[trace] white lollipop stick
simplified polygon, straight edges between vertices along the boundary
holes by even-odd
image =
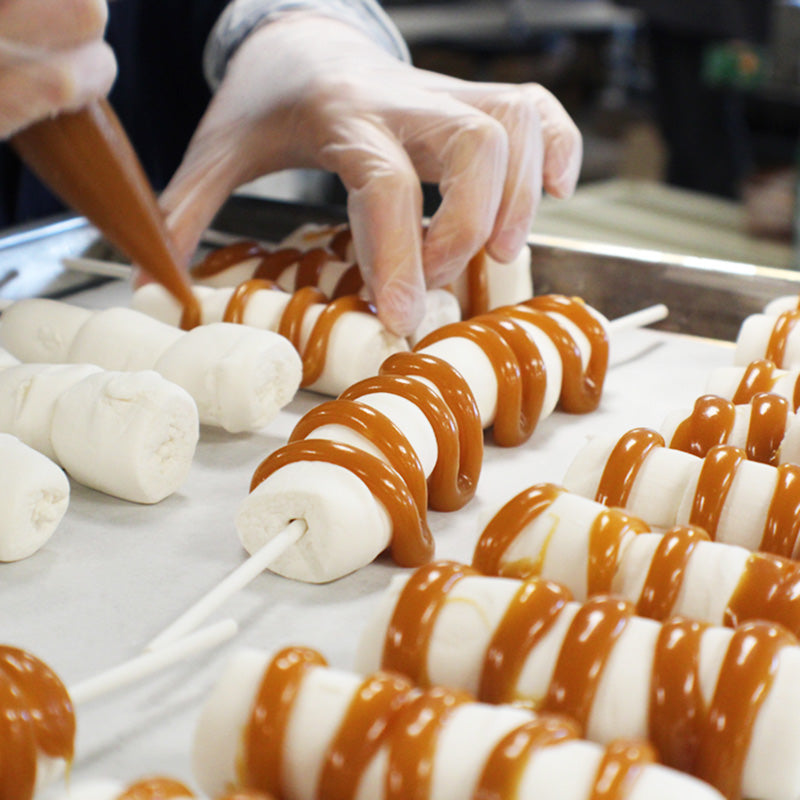
[[[669,315],[669,308],[664,304],[655,304],[610,321],[609,325],[610,331],[615,332],[631,329],[644,327],[664,319]]]
[[[145,653],[97,675],[76,684],[68,690],[74,706],[78,706],[133,683],[180,661],[212,648],[233,637],[239,629],[237,623],[231,619],[226,619],[180,640],[153,653]]]
[[[132,267],[121,263],[97,259],[82,257],[66,257],[61,260],[62,265],[72,270],[92,274],[125,279],[130,277],[132,273]]]
[[[286,550],[300,539],[307,529],[306,523],[302,520],[295,520],[259,550],[251,556],[152,640],[146,647],[146,651],[157,651],[193,630],[230,597],[248,584],[259,575]]]

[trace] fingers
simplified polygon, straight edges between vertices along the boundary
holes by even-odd
[[[90,43],[69,51],[61,51],[43,60],[21,62],[14,67],[0,68],[0,138],[8,137],[30,124],[57,112],[75,110],[108,93],[116,77],[116,63],[112,50],[102,41]]]
[[[367,286],[373,295],[379,317],[389,330],[405,337],[415,330],[424,316],[425,284],[422,268],[421,241],[422,194],[419,179],[407,155],[395,138],[382,128],[366,120],[353,119],[340,128],[335,140],[326,146],[321,154],[324,167],[338,173],[348,191],[348,210],[357,259]]]
[[[565,198],[572,194],[577,183],[582,157],[582,144],[580,132],[564,108],[550,92],[535,83],[517,86],[443,81],[440,76],[436,78],[437,89],[446,92],[483,111],[501,124],[508,137],[508,162],[501,198],[492,230],[486,245],[490,255],[501,261],[509,261],[514,258],[526,241],[540,200],[542,186],[555,197]]]
[[[108,15],[108,8],[105,0],[59,0],[55,3],[50,0],[3,0],[0,4],[0,62],[10,53],[21,54],[24,48],[43,51],[69,50],[102,38]]]

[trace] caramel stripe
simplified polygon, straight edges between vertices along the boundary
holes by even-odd
[[[286,791],[283,774],[282,754],[288,722],[292,711],[292,707],[306,671],[311,668],[328,665],[319,653],[306,648],[293,647],[282,650],[272,659],[261,681],[244,735],[242,763],[240,767],[240,782],[246,787],[283,797]]]
[[[520,319],[525,319],[543,330],[557,347],[563,364],[563,374],[560,400],[562,409],[570,413],[585,413],[596,409],[599,403],[607,369],[609,347],[607,334],[599,320],[595,318],[581,300],[560,295],[540,295],[522,304],[498,310]],[[584,369],[579,348],[570,333],[551,314],[559,314],[577,326],[589,341],[591,351],[587,365]],[[540,315],[545,311],[544,320]]]
[[[647,532],[651,529],[645,522],[619,509],[605,509],[595,519],[590,530],[586,580],[588,596],[610,592],[612,588],[613,579],[618,567],[621,544],[627,535]]]
[[[266,457],[256,469],[251,482],[251,491],[271,474],[289,463],[305,461],[321,461],[337,464],[348,470],[361,479],[373,495],[386,509],[392,522],[392,537],[390,548],[393,559],[401,566],[419,566],[430,561],[434,550],[434,543],[424,515],[420,512],[408,487],[397,472],[380,459],[354,447],[340,443],[323,440],[294,441]]]
[[[242,241],[212,251],[206,255],[204,259],[189,269],[191,276],[196,279],[203,279],[212,277],[239,263],[252,258],[262,259],[268,255],[268,251],[256,241]]]
[[[349,707],[326,754],[320,773],[316,796],[328,800],[344,800],[355,797],[365,767],[385,743],[390,732],[389,721],[415,697],[412,683],[404,677],[387,673],[376,673],[365,678]]]
[[[647,457],[656,448],[665,446],[664,438],[658,433],[646,428],[635,428],[625,433],[616,444],[607,460],[596,491],[594,500],[608,506],[626,506],[636,478]]]
[[[182,797],[191,798],[196,795],[182,782],[165,776],[154,776],[141,779],[129,785],[114,800],[168,800]]]
[[[745,450],[747,454],[748,459],[777,466],[780,447],[788,425],[790,409],[789,401],[778,395],[770,393],[758,393],[751,402],[751,413]]]
[[[478,695],[484,701],[494,703],[522,702],[537,707],[536,699],[518,697],[515,690],[521,671],[528,656],[551,629],[564,607],[573,598],[568,589],[554,582],[533,580],[523,582],[496,629],[488,647],[482,670]],[[563,709],[548,707],[549,711],[560,711]]]
[[[709,541],[709,536],[703,529],[686,526],[678,526],[664,533],[653,555],[636,607],[637,615],[657,620],[663,620],[670,616],[677,600],[691,556],[700,541]]]
[[[540,574],[547,548],[543,547],[535,560],[524,559],[509,563],[503,561],[503,557],[511,544],[524,530],[544,513],[565,490],[553,484],[537,484],[515,496],[500,509],[486,526],[475,548],[472,563],[473,567],[484,574],[520,578],[532,577]]]
[[[677,426],[669,444],[669,448],[680,450],[703,458],[713,446],[728,443],[735,421],[735,408],[733,403],[715,395],[703,395],[696,400],[691,414]]]
[[[733,404],[745,404],[750,402],[756,394],[763,392],[772,392],[777,379],[775,375],[776,367],[774,363],[765,359],[760,359],[752,362],[747,366],[732,398]],[[795,403],[795,410],[798,404]]]
[[[634,608],[628,601],[608,596],[593,597],[580,605],[570,625],[560,650],[547,695],[542,706],[543,710],[563,713],[575,719],[585,730],[594,699],[605,665],[612,650],[634,613]]]
[[[382,656],[382,667],[408,676],[417,683],[428,684],[427,653],[436,619],[450,589],[466,575],[477,574],[470,567],[452,562],[434,562],[415,571],[402,590],[387,629]]]
[[[722,510],[739,466],[746,460],[746,453],[739,448],[725,445],[720,445],[711,449],[703,461],[696,487],[689,518],[689,524],[703,528],[712,538],[716,538],[716,533],[720,520]]]
[[[302,256],[302,251],[294,248],[280,249],[265,253],[261,260],[253,272],[252,278],[270,280],[277,282],[284,271],[298,262]]]
[[[777,317],[766,347],[765,358],[774,363],[779,369],[785,366],[785,356],[789,337],[800,319],[800,311],[794,310],[784,312]]]
[[[255,293],[262,290],[280,290],[273,281],[262,279],[250,279],[239,284],[234,290],[230,297],[223,313],[223,321],[238,324],[243,324],[247,306],[250,300]]]
[[[800,533],[800,466],[789,464],[782,464],[776,468],[776,484],[768,511],[759,550],[788,558],[795,557]]]
[[[607,800],[628,797],[633,785],[641,773],[643,767],[657,761],[656,753],[649,743],[624,740],[616,740],[607,746],[597,773],[589,800]]]
[[[535,415],[535,408],[523,408],[523,396],[531,397],[532,388],[523,388],[523,381],[530,378],[534,371],[527,369],[524,373],[514,349],[502,333],[487,324],[472,320],[443,326],[431,333],[414,347],[416,352],[437,342],[454,337],[464,338],[474,343],[483,350],[492,365],[497,381],[497,405],[493,427],[494,441],[501,446],[515,446],[525,441],[531,430],[530,421]],[[538,350],[530,339],[525,335],[530,358],[526,357],[522,360],[528,365],[537,363],[540,358]],[[541,407],[542,398],[536,400]]]
[[[464,311],[464,317],[469,318],[479,315],[485,314],[490,310],[489,305],[488,274],[485,265],[486,252],[482,248],[468,263],[466,270],[467,284],[467,302]]]
[[[388,357],[380,367],[380,375],[398,375],[421,378],[433,384],[445,402],[450,413],[435,417],[432,410],[438,405],[435,400],[420,407],[433,428],[439,450],[437,461],[428,480],[433,509],[438,510],[455,510],[464,506],[474,495],[481,470],[483,457],[483,433],[478,408],[471,390],[461,374],[447,362],[437,357],[421,353],[397,353]],[[451,417],[455,427],[457,447],[444,440],[452,436]]]

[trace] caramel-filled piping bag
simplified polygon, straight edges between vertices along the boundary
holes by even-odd
[[[200,323],[199,305],[191,290],[186,272],[179,267],[175,252],[151,186],[127,136],[114,111],[106,100],[97,100],[82,110],[62,114],[36,123],[14,136],[11,142],[23,161],[67,204],[86,217],[115,245],[181,302],[184,309],[181,327],[188,329]]]

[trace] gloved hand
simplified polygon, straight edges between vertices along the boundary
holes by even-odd
[[[116,63],[113,53],[103,39],[108,10],[105,0],[3,0],[0,4],[0,139],[8,137],[30,124],[60,111],[75,110],[108,93],[116,75]]]
[[[234,188],[268,172],[297,167],[317,167],[338,173],[348,191],[348,210],[357,258],[381,318],[392,331],[405,336],[416,327],[423,313],[425,287],[443,286],[454,279],[483,245],[498,261],[510,261],[524,245],[543,187],[559,198],[570,195],[576,183],[582,154],[581,135],[561,104],[541,86],[471,83],[415,68],[394,58],[348,24],[297,10],[252,32],[231,60],[222,83],[189,146],[185,159],[160,199],[180,251],[188,258],[201,234]],[[422,242],[422,181],[438,183],[443,199]]]

